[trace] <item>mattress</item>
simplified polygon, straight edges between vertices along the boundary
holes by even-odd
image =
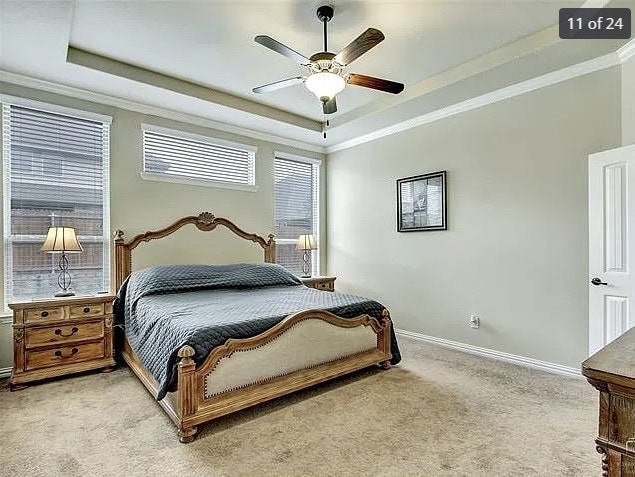
[[[197,366],[204,362],[211,351],[231,338],[239,339],[253,337],[267,330],[292,313],[309,309],[323,309],[343,318],[352,318],[365,313],[379,320],[384,307],[378,302],[359,296],[338,292],[323,292],[305,286],[294,276],[279,265],[269,264],[237,264],[224,266],[198,265],[153,267],[135,272],[128,278],[119,291],[115,305],[116,322],[124,327],[126,337],[133,351],[161,386],[157,399],[162,399],[167,392],[176,389],[177,350],[185,344],[195,349],[194,359]],[[394,332],[392,331],[392,363],[396,365],[401,359]]]

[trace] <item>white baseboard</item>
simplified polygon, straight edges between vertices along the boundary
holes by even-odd
[[[412,338],[418,340],[432,343],[476,355],[495,359],[537,369],[557,374],[573,377],[581,377],[581,373],[580,369],[543,361],[535,359],[511,354],[491,349],[476,346],[454,341],[399,329],[395,329],[395,334]]]
[[[11,374],[12,368],[10,367],[6,367],[4,368],[0,368],[0,379],[9,377]]]

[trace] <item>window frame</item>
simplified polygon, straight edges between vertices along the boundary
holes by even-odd
[[[9,277],[13,275],[13,258],[10,245],[15,241],[28,241],[41,236],[29,236],[26,240],[18,238],[23,236],[11,236],[11,183],[9,169],[11,158],[11,145],[10,134],[5,134],[5,131],[10,131],[10,125],[4,124],[5,109],[14,106],[71,117],[76,119],[102,123],[103,130],[102,135],[104,142],[102,149],[103,158],[103,195],[102,226],[103,234],[101,240],[103,244],[103,254],[102,267],[104,275],[104,282],[107,286],[107,291],[113,294],[111,267],[110,200],[110,137],[112,120],[111,116],[14,96],[0,94],[0,123],[2,127],[1,137],[2,145],[2,184],[3,198],[2,202],[3,216],[2,229],[3,265],[3,300],[1,312],[6,314],[10,312],[8,305],[14,298],[9,296]],[[96,242],[96,236],[78,236],[79,240],[87,243]],[[42,235],[41,238],[42,244],[46,236]]]
[[[146,123],[141,123],[142,139],[141,170],[140,174],[143,180],[173,183],[227,189],[231,189],[250,192],[256,192],[260,188],[257,183],[257,147],[243,143],[239,143],[217,138],[175,129],[158,126]],[[145,143],[145,132],[154,133],[172,137],[178,139],[190,140],[207,144],[214,146],[222,146],[242,150],[251,154],[252,170],[248,173],[254,177],[254,184],[243,184],[221,181],[205,179],[199,179],[147,171],[145,169],[145,156],[146,152]]]
[[[317,241],[317,249],[312,254],[312,270],[315,271],[314,276],[321,276],[322,263],[322,243],[321,216],[322,212],[321,195],[322,170],[323,160],[288,153],[276,150],[274,153],[274,164],[272,178],[272,184],[274,196],[274,221],[272,227],[275,231],[275,159],[279,159],[299,162],[309,164],[317,168],[315,193],[316,209],[317,213],[313,220],[314,235]],[[297,244],[297,239],[285,239],[276,237],[275,239],[277,244]]]

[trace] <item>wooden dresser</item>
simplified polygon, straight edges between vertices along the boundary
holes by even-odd
[[[593,386],[600,392],[599,405],[599,429],[596,441],[596,449],[602,456],[602,477],[635,477],[635,327],[583,362],[582,373]]]
[[[14,365],[10,381],[11,390],[23,387],[29,382],[99,368],[110,370],[115,364],[113,357],[112,325],[113,321],[112,304],[114,297],[110,295],[65,298],[16,303],[8,305],[13,311]]]
[[[334,283],[337,277],[327,276],[319,276],[315,277],[303,277],[299,279],[307,286],[318,290],[327,291],[334,291]]]

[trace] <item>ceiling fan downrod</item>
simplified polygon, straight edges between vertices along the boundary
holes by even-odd
[[[327,23],[332,19],[334,14],[334,10],[332,6],[326,5],[322,5],[317,10],[317,16],[323,24],[323,36],[324,52],[328,52],[327,39]]]

